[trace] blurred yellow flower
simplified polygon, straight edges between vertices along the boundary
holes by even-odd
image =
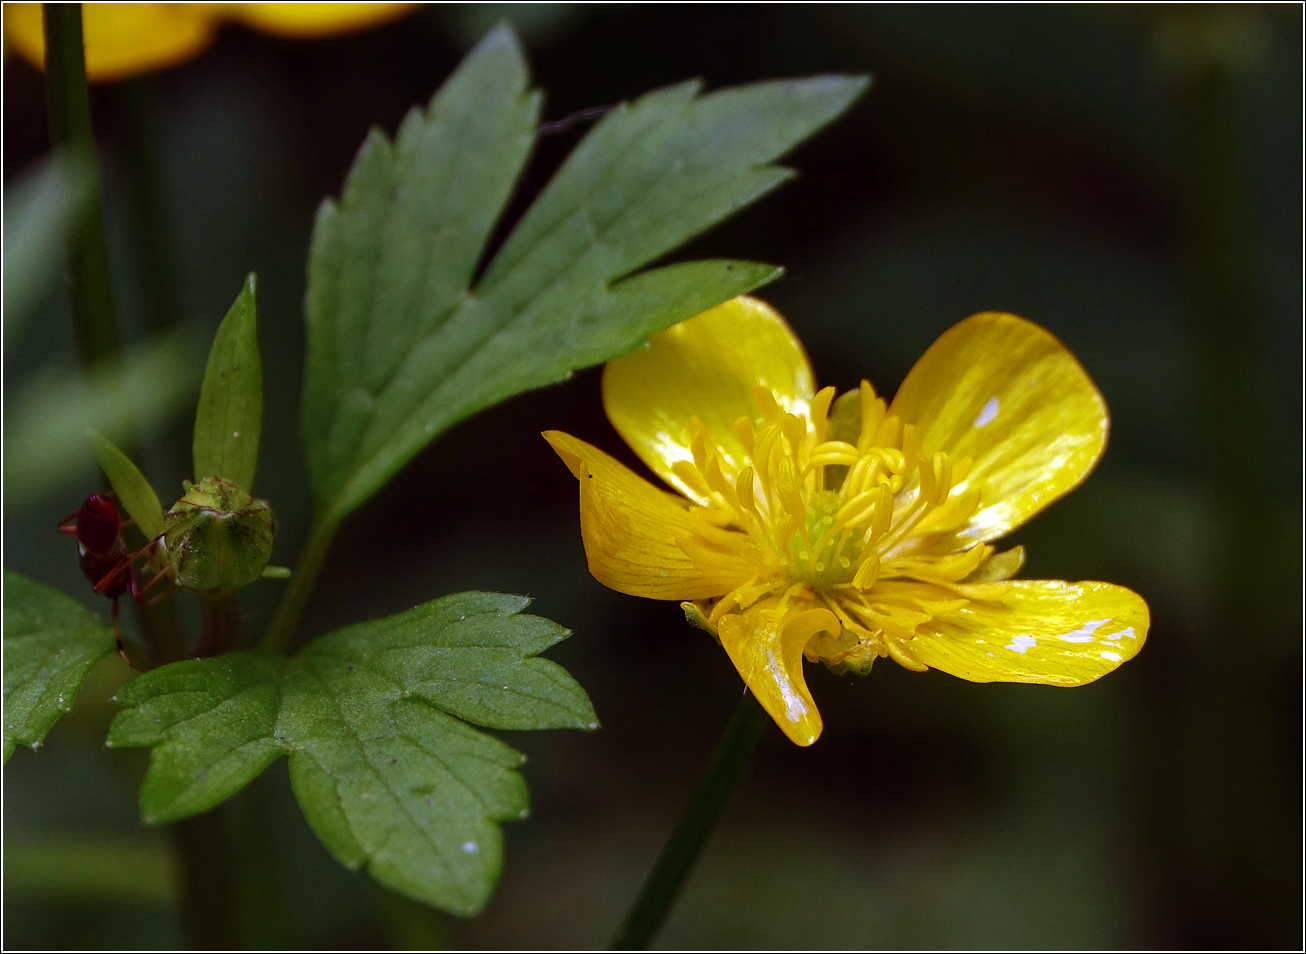
[[[88,3],[83,5],[83,35],[88,79],[93,82],[115,80],[176,65],[200,53],[212,40],[217,30],[225,21],[237,21],[262,31],[288,37],[313,38],[367,28],[397,17],[418,5],[414,3],[358,3]],[[44,65],[44,37],[40,3],[6,3],[3,7],[5,43],[39,68]]]
[[[619,433],[648,466],[687,499],[659,490],[599,449],[560,431],[544,434],[580,482],[581,529],[591,571],[600,582],[625,594],[680,601],[690,619],[715,634],[754,695],[793,742],[808,746],[823,726],[804,679],[803,658],[843,671],[866,672],[880,656],[919,672],[933,667],[974,682],[1007,681],[1073,686],[1093,681],[1138,653],[1149,626],[1149,610],[1139,595],[1111,583],[1010,580],[1023,563],[1022,548],[997,553],[991,544],[1084,480],[1103,452],[1109,419],[1101,396],[1077,360],[1048,332],[1012,314],[980,313],[949,329],[917,362],[888,408],[867,382],[836,400],[833,387],[816,392],[805,350],[779,314],[759,300],[741,296],[653,337],[648,348],[608,363],[603,376],[604,408]]]

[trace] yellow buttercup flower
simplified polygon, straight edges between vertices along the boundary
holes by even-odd
[[[238,21],[261,31],[289,37],[314,38],[367,28],[394,18],[418,5],[413,3],[93,3],[83,4],[83,34],[88,81],[115,80],[173,66],[192,58],[207,47],[224,21]],[[30,62],[43,69],[45,44],[40,3],[5,3],[3,9],[5,42]]]
[[[1006,681],[1075,686],[1096,680],[1139,652],[1149,627],[1149,609],[1137,593],[1109,583],[1010,579],[1023,563],[1022,548],[997,553],[992,544],[1084,480],[1104,450],[1108,421],[1104,400],[1075,358],[1051,334],[1024,319],[1001,313],[978,314],[949,329],[916,363],[890,406],[867,383],[835,400],[834,388],[817,389],[802,345],[778,313],[759,300],[741,296],[653,337],[646,349],[607,363],[602,395],[609,419],[638,456],[681,496],[656,488],[602,451],[559,430],[544,435],[580,482],[581,529],[590,569],[599,582],[626,594],[682,602],[688,618],[715,634],[753,694],[793,742],[808,746],[819,736],[823,724],[804,680],[803,659],[844,671],[866,672],[885,655],[910,670],[938,669],[975,682]]]

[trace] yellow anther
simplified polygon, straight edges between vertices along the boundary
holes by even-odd
[[[815,439],[819,443],[825,440],[827,434],[829,409],[836,393],[835,387],[826,387],[817,393],[812,403],[809,414],[815,433]]]
[[[808,423],[797,415],[785,414],[781,420],[781,423],[785,437],[789,445],[791,454],[796,457],[801,451],[808,432]]]
[[[754,396],[757,404],[762,413],[764,421],[769,422],[779,421],[782,411],[777,403],[771,389],[756,384],[753,389]]]
[[[920,436],[916,427],[910,424],[906,424],[902,426],[901,445],[902,454],[909,467],[914,465],[921,451],[922,444]]]
[[[893,514],[893,494],[888,486],[882,484],[876,491],[878,499],[873,510],[873,515],[869,533],[868,542],[873,543],[883,537],[891,525]]]
[[[841,506],[836,515],[840,524],[849,527],[856,527],[872,514],[881,499],[880,492],[876,489],[866,491],[861,493]]]
[[[862,380],[859,385],[861,418],[858,441],[858,447],[863,450],[872,444],[872,439],[878,428],[885,412],[885,404],[881,399],[877,398],[873,389],[868,381]]]
[[[735,486],[736,496],[741,508],[755,516],[759,516],[754,496],[754,472],[752,467],[745,466],[738,476]]]
[[[690,419],[691,437],[690,448],[695,466],[701,471],[705,469],[710,453],[707,442],[708,436],[706,429],[700,420],[695,416]]]
[[[872,553],[867,556],[857,570],[852,579],[852,586],[859,590],[865,590],[870,588],[878,577],[880,569],[880,559]]]
[[[746,417],[741,417],[736,419],[733,425],[733,431],[746,452],[751,455],[754,449],[755,433],[753,423]]]
[[[899,446],[902,432],[902,424],[896,415],[888,414],[880,420],[872,438],[869,443],[873,446],[879,448],[889,448]]]
[[[705,497],[709,495],[709,489],[699,469],[689,461],[680,460],[673,463],[671,467],[673,474],[677,477],[696,495],[700,497]]]

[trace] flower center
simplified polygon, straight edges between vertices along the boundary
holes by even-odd
[[[849,643],[871,659],[886,652],[884,636],[909,639],[919,625],[938,613],[965,603],[943,587],[964,580],[993,552],[987,544],[961,550],[936,544],[968,519],[978,505],[978,491],[964,487],[970,461],[953,462],[944,452],[925,457],[917,430],[890,414],[866,381],[858,391],[844,396],[832,410],[834,388],[825,389],[797,413],[781,408],[769,389],[756,389],[762,421],[738,420],[733,429],[747,456],[743,461],[712,445],[708,432],[697,420],[693,421],[692,460],[676,465],[676,475],[710,501],[705,514],[714,524],[746,533],[759,557],[759,574],[715,606],[713,618],[782,590],[806,589],[839,617],[851,639],[841,640],[840,658],[849,654]]]

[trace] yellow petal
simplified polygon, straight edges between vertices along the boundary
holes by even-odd
[[[561,431],[548,431],[543,434],[580,482],[581,531],[591,573],[601,583],[622,593],[656,599],[691,600],[722,596],[746,582],[756,571],[756,564],[747,559],[753,551],[746,534],[714,527],[692,510],[688,502],[653,486],[604,452]]]
[[[964,607],[943,615],[921,626],[913,638],[893,640],[901,652],[925,665],[974,682],[1004,681],[1074,686],[1092,682],[1134,656],[1144,643],[1149,625],[1149,609],[1141,597],[1126,588],[1102,582],[1016,581],[1001,583],[956,586],[956,591],[972,600]]]
[[[1104,449],[1108,426],[1106,403],[1076,358],[1050,332],[1014,315],[982,312],[947,330],[913,367],[894,400],[890,412],[918,429],[927,458],[942,450],[954,461],[969,457],[974,463],[967,477],[952,493],[961,494],[972,488],[979,489],[979,506],[946,546],[958,548],[1001,537],[1077,485],[1088,475]]]
[[[176,65],[196,55],[211,41],[215,27],[214,14],[200,5],[153,3],[83,3],[83,30],[87,75],[89,81],[110,81]],[[6,3],[3,8],[5,42],[40,69],[44,67],[44,36],[40,3]]]
[[[839,621],[830,610],[806,608],[807,604],[785,606],[783,597],[771,597],[755,604],[743,612],[726,614],[718,623],[718,635],[731,660],[761,705],[791,740],[802,747],[812,744],[822,732],[822,720],[805,682],[803,671],[803,651],[809,641],[820,632],[836,636],[842,631]]]
[[[233,3],[205,4],[210,7],[219,8],[231,18],[264,32],[290,37],[307,38],[320,37],[369,28],[399,17],[419,6],[415,3],[387,3],[341,2],[337,3]]]
[[[799,340],[774,308],[756,299],[743,295],[700,314],[652,337],[647,348],[607,363],[603,376],[603,403],[613,425],[641,459],[664,480],[698,503],[707,503],[699,488],[688,484],[672,470],[676,462],[693,460],[690,418],[697,417],[705,427],[711,442],[723,452],[722,470],[732,482],[745,464],[746,452],[732,426],[741,416],[760,422],[762,414],[755,391],[759,385],[771,390],[784,410],[805,415],[815,392],[810,364]]]

